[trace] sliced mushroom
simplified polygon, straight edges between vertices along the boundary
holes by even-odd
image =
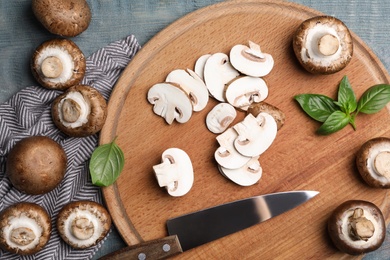
[[[218,134],[224,132],[234,120],[236,118],[237,114],[237,113],[234,107],[228,103],[218,103],[218,104],[214,106],[212,110],[207,114],[206,119],[206,125],[209,130],[214,133]]]
[[[214,155],[215,159],[220,166],[227,169],[238,169],[246,165],[251,159],[251,157],[245,156],[238,152],[234,146],[234,142],[238,136],[237,132],[233,128],[229,128],[223,133],[217,136],[216,138],[220,146],[215,152]]]
[[[72,86],[80,83],[84,76],[86,68],[86,61],[84,55],[77,45],[72,41],[68,39],[52,39],[54,40],[49,40],[43,43],[37,48],[32,56],[31,63],[32,74],[39,83],[44,87],[50,89],[55,89],[64,90]]]
[[[240,109],[246,111],[251,104],[260,102],[267,98],[268,94],[268,88],[266,83],[263,79],[249,76],[244,76],[242,77],[238,77],[228,84],[227,88],[225,93],[226,101],[235,107]]]
[[[194,70],[197,75],[204,81],[204,69],[207,59],[212,55],[210,54],[205,54],[201,56],[200,56],[195,63]]]
[[[239,72],[235,69],[234,69],[230,63],[228,55],[221,53],[215,53],[210,56],[207,60],[204,69],[204,77],[205,83],[210,93],[213,97],[219,101],[224,102],[226,101],[224,95],[224,91],[225,87],[230,81],[239,76]]]
[[[58,214],[56,224],[57,228],[62,239],[68,244],[74,248],[79,249],[87,248],[95,245],[105,237],[109,231],[111,226],[111,218],[107,210],[99,203],[92,201],[75,201],[67,204],[62,208]]]
[[[193,111],[200,111],[204,109],[208,103],[209,97],[208,89],[202,79],[193,71],[189,69],[186,70],[178,69],[169,73],[166,78],[166,82],[173,83],[179,85],[181,89],[185,91],[189,97],[193,105]]]
[[[171,83],[157,83],[150,88],[148,92],[147,97],[148,101],[153,105],[153,109],[154,113],[164,118],[168,124],[172,124],[174,120],[180,123],[185,123],[191,118],[193,109],[192,103],[185,91]]]
[[[61,131],[70,136],[77,137],[82,137],[92,135],[100,131],[102,128],[105,122],[107,114],[107,104],[104,98],[100,93],[100,92],[92,87],[85,85],[78,85],[70,88],[64,93],[55,99],[52,105],[52,115],[54,123]]]
[[[274,61],[272,55],[262,52],[259,45],[253,42],[249,41],[249,47],[244,45],[240,44],[233,46],[231,50],[229,55],[231,63],[235,69],[246,75],[256,77],[262,77],[268,75],[272,69],[274,65]]]
[[[243,121],[233,126],[233,128],[238,132],[238,136],[234,142],[234,146],[238,152],[245,156],[252,157],[259,156],[270,147],[276,137],[277,129],[277,125],[275,120],[269,113],[261,112],[256,118],[252,114],[248,114]]]
[[[357,154],[356,158],[356,162],[358,170],[360,174],[366,183],[373,187],[380,188],[390,188],[390,138],[384,137],[378,137],[367,141],[362,145]]]
[[[386,227],[383,215],[380,209],[371,202],[359,200],[351,200],[343,203],[336,208],[328,220],[328,232],[335,246],[341,251],[351,255],[356,255],[370,252],[379,248],[385,239]]]
[[[259,157],[258,156],[250,159],[245,165],[240,168],[236,169],[230,169],[223,167],[219,165],[219,169],[220,173],[235,183],[242,186],[249,186],[253,185],[259,181],[262,175],[262,169],[259,161]]]
[[[166,187],[167,192],[172,196],[178,197],[187,194],[190,190],[193,184],[194,180],[194,173],[192,163],[188,154],[184,151],[178,148],[169,148],[163,152],[162,157],[162,163],[154,166],[153,167],[154,172],[157,180],[160,187]]]
[[[334,73],[339,71],[346,67],[349,63],[353,54],[353,39],[346,25],[337,18],[329,16],[318,16],[305,20],[298,28],[293,39],[293,47],[296,57],[304,68],[311,73],[328,74]]]
[[[271,115],[275,120],[277,124],[277,128],[278,130],[284,125],[285,121],[285,115],[282,110],[270,104],[263,101],[262,102],[256,103],[252,103],[248,108],[247,113],[250,113],[256,117],[257,117],[259,113],[264,112],[265,112]]]
[[[49,240],[51,233],[51,221],[49,216],[45,209],[35,203],[23,202],[18,203],[8,207],[0,213],[0,247],[4,250],[17,254],[24,255],[29,255],[34,254],[43,249]]]

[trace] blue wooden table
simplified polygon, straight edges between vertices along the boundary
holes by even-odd
[[[217,0],[147,0],[143,1],[133,0],[87,0],[92,10],[92,20],[89,29],[73,39],[87,56],[109,43],[122,38],[130,34],[134,35],[142,46],[156,34],[174,21],[190,12],[214,3],[221,2]],[[36,20],[32,13],[30,0],[15,0],[9,1],[1,0],[0,5],[0,102],[4,102],[16,92],[29,85],[37,85],[29,70],[29,62],[32,51],[42,42],[53,37]],[[329,0],[325,1],[311,0],[292,0],[295,2],[318,10],[326,14],[338,17],[370,47],[383,63],[388,71],[390,68],[390,52],[389,48],[390,36],[390,0]],[[96,258],[125,246],[118,233],[114,230],[98,252]],[[365,259],[390,259],[390,243],[388,237],[386,243],[381,250],[368,255]]]

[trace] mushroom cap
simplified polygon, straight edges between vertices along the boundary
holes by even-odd
[[[51,33],[66,37],[73,37],[78,35],[87,29],[91,20],[91,11],[86,0],[32,0],[32,9],[34,14],[41,24]]]
[[[259,160],[259,156],[255,157],[253,157],[243,166],[237,169],[229,169],[224,167],[220,165],[218,167],[220,173],[235,183],[242,186],[249,186],[253,185],[258,182],[261,178],[262,174],[262,169]]]
[[[377,188],[390,188],[390,138],[384,137],[378,137],[369,140],[362,145],[357,154],[356,159],[356,164],[359,172],[363,179],[369,186]]]
[[[386,227],[383,215],[380,209],[374,204],[370,202],[361,200],[350,200],[344,202],[336,208],[328,220],[327,227],[329,236],[330,236],[335,246],[341,251],[351,255],[356,255],[370,252],[379,248],[385,239]],[[363,209],[365,218],[369,220],[373,225],[374,229],[373,235],[366,241],[350,237],[351,229],[350,220],[356,209]]]
[[[201,56],[196,60],[194,68],[194,72],[204,81],[204,68],[208,58],[212,55],[210,54],[205,54]]]
[[[31,65],[32,73],[36,80],[45,88],[52,89],[65,90],[71,86],[79,84],[85,75],[86,65],[86,61],[84,55],[77,45],[72,41],[68,39],[53,39],[45,42],[38,46],[32,56],[31,61]],[[49,59],[56,60],[56,63],[48,63]],[[56,70],[55,74],[49,76],[47,71],[53,74],[53,70]]]
[[[353,55],[353,40],[348,28],[343,22],[336,18],[331,16],[317,16],[305,20],[297,29],[293,38],[293,50],[299,62],[308,72],[316,74],[330,74],[340,71],[348,65]],[[335,53],[327,51],[332,48],[331,45],[339,44]],[[326,52],[318,48],[322,45],[330,45]],[[330,43],[329,38],[333,39],[334,41]],[[327,37],[323,38],[325,36],[331,36]]]
[[[87,248],[95,245],[105,237],[109,231],[111,226],[111,217],[106,209],[99,203],[92,201],[83,200],[81,201],[75,201],[69,203],[62,208],[58,214],[56,224],[57,228],[62,239],[68,244],[74,248],[79,249]]]
[[[70,136],[77,137],[83,137],[95,134],[101,130],[105,122],[107,115],[107,104],[104,98],[98,90],[90,86],[84,85],[78,85],[70,88],[64,93],[60,95],[53,101],[52,108],[52,117],[55,124],[61,131]]]
[[[5,209],[0,214],[0,246],[2,249],[12,253],[23,255],[29,255],[34,254],[41,250],[48,242],[51,234],[51,221],[49,216],[45,209],[35,203],[21,202],[16,204],[12,205]]]
[[[62,180],[66,172],[67,158],[64,149],[56,142],[50,138],[45,136],[34,136],[25,138],[18,142],[16,144],[11,150],[8,155],[6,165],[6,172],[10,181],[14,187],[22,192],[33,195],[46,193],[54,189]]]

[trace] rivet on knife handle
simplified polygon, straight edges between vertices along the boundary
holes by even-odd
[[[128,247],[119,250],[100,258],[101,260],[116,259],[127,259],[131,260],[133,259],[137,260],[160,259],[164,259],[175,255],[183,252],[177,237],[176,235],[174,235],[159,239],[153,240]]]

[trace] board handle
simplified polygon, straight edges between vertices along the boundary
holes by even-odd
[[[132,260],[162,259],[168,258],[183,252],[177,236],[175,235],[149,241],[124,248],[109,254],[99,259],[102,260],[112,260],[127,259]]]

